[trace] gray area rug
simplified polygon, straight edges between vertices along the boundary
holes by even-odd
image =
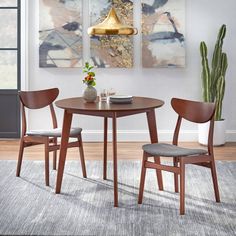
[[[140,161],[119,161],[119,208],[113,208],[113,201],[112,162],[108,164],[108,181],[102,180],[102,161],[86,161],[88,178],[83,180],[79,161],[68,161],[66,165],[62,188],[62,194],[56,195],[54,192],[56,171],[51,171],[50,175],[51,187],[44,186],[44,161],[23,161],[21,178],[15,178],[16,161],[0,161],[0,235],[6,235],[143,235],[227,235],[236,235],[236,162],[217,162],[218,179],[221,197],[221,203],[215,203],[210,170],[200,167],[188,165],[186,171],[186,216],[179,216],[179,195],[174,192],[173,177],[171,173],[164,172],[164,192],[158,191],[155,171],[148,169],[147,174],[143,204],[138,206],[137,201],[141,165]]]

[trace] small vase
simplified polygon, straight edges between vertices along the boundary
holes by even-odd
[[[96,100],[97,96],[97,90],[92,86],[86,86],[88,87],[84,90],[83,95],[83,99],[87,102],[94,102]]]

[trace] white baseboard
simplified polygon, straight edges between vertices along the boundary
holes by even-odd
[[[226,133],[226,141],[229,142],[236,142],[236,130],[227,130]]]
[[[132,142],[139,141],[149,142],[150,139],[148,130],[118,130],[117,133],[117,137],[118,141],[128,141]],[[83,140],[89,142],[99,142],[103,141],[103,131],[101,130],[83,130]],[[179,141],[197,141],[198,139],[198,131],[196,130],[182,130],[180,133],[179,137]],[[173,130],[160,130],[158,131],[159,141],[172,141],[173,135]],[[229,142],[235,142],[236,140],[236,130],[227,130],[226,133],[226,140]],[[112,136],[111,135],[111,130],[109,130],[108,133],[108,140],[110,141]]]

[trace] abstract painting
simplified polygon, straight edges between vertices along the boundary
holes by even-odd
[[[142,0],[142,61],[143,67],[149,68],[152,67],[185,67],[185,0]]]
[[[82,0],[39,0],[39,8],[40,14],[39,25],[39,38],[40,42],[39,49],[39,67],[81,67],[83,62],[82,60],[83,56],[82,45]]]
[[[93,64],[97,67],[104,68],[108,67],[129,68],[133,66],[133,36],[123,36],[117,35],[115,36],[91,36],[90,41],[90,56]],[[102,22],[106,17],[108,13],[112,6],[114,7],[118,16],[122,23],[129,25],[133,25],[133,1],[129,0],[90,0],[90,25],[95,25]]]

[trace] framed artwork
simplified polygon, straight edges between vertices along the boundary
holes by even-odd
[[[141,0],[142,6],[142,63],[143,67],[147,68],[164,67],[185,67],[185,0]]]
[[[39,66],[48,68],[49,67],[67,67],[65,68],[81,67],[83,62],[82,33],[82,0],[39,0],[39,9],[40,13],[39,20]]]
[[[115,36],[91,36],[90,41],[90,56],[93,64],[97,67],[103,68],[112,67],[125,68],[129,68],[133,67],[133,36],[123,36],[117,35]],[[122,22],[129,25],[133,25],[133,1],[115,0],[89,0],[90,12],[90,25],[95,25],[102,22],[106,17],[108,13],[112,6],[114,7],[118,16]]]

